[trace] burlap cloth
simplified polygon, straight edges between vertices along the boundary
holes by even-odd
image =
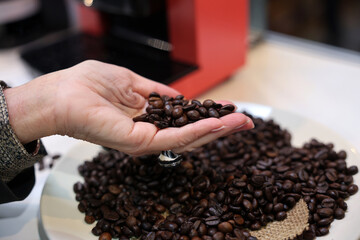
[[[260,240],[283,240],[292,239],[299,235],[303,233],[303,231],[308,229],[309,224],[308,223],[309,213],[307,205],[303,199],[300,199],[297,203],[291,210],[287,212],[287,218],[282,221],[275,221],[268,224],[263,228],[259,230],[255,231],[250,231],[251,236],[255,236]]]

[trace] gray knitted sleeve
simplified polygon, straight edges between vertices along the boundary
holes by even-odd
[[[23,170],[30,167],[43,157],[43,156],[37,153],[40,145],[39,140],[26,145],[22,145],[16,136],[11,127],[9,121],[9,116],[6,102],[4,94],[2,89],[6,88],[6,84],[2,80],[0,83],[1,87],[0,88],[0,177],[2,181],[6,183],[10,181],[18,174]],[[27,146],[32,146],[30,150],[26,150],[30,147]]]

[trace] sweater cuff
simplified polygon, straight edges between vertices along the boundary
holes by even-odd
[[[0,81],[0,144],[0,177],[2,181],[6,183],[10,181],[19,173],[25,169],[30,167],[40,160],[43,156],[38,153],[40,146],[40,141],[38,140],[32,142],[24,145],[22,145],[15,134],[10,125],[9,118],[6,101],[3,91],[7,86],[5,82]]]

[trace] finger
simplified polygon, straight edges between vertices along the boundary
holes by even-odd
[[[185,126],[180,128],[172,128],[164,129],[160,131],[155,135],[149,148],[151,149],[158,150],[177,149],[179,150],[184,149],[190,144],[202,138],[206,135],[212,136],[214,137],[208,137],[203,139],[204,144],[217,138],[233,130],[242,126],[249,121],[248,117],[240,113],[234,113],[225,116],[219,119],[213,118],[205,119]]]
[[[160,95],[164,95],[175,96],[181,94],[178,91],[170,87],[160,83],[150,80],[135,73],[133,73],[132,76],[134,91],[137,92],[144,97],[147,98],[151,92],[156,92],[160,94]]]
[[[200,147],[204,145],[221,137],[224,137],[240,131],[247,130],[254,128],[254,125],[250,118],[248,121],[241,126],[239,126],[233,129],[229,128],[225,128],[220,130],[216,132],[210,133],[204,136],[188,145],[180,148],[173,149],[174,152],[179,153],[186,151],[191,151],[196,148]]]

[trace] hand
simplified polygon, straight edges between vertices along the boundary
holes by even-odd
[[[5,90],[4,94],[8,105],[10,124],[21,142],[26,143],[39,138],[55,134],[66,135],[122,151],[134,155],[148,154],[170,149],[176,152],[180,152],[198,147],[219,137],[238,131],[253,128],[253,123],[248,117],[239,113],[233,113],[218,119],[212,118],[206,119],[178,128],[170,128],[159,130],[152,124],[143,122],[133,122],[132,118],[144,112],[146,105],[146,98],[150,92],[157,92],[163,95],[175,96],[179,94],[176,90],[156,82],[144,78],[124,68],[91,60],[67,69],[41,76],[22,86]]]

